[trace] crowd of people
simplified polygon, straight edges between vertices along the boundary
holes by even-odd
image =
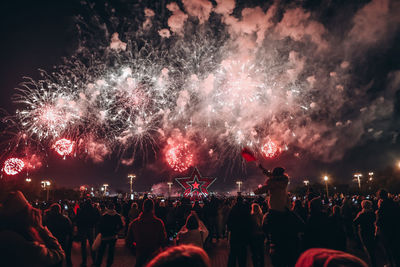
[[[400,266],[400,228],[399,224],[400,206],[397,197],[390,195],[386,190],[380,190],[375,196],[352,196],[336,195],[329,197],[310,192],[305,196],[293,196],[286,191],[287,180],[281,171],[257,193],[268,192],[268,196],[263,195],[253,198],[247,198],[240,196],[229,198],[212,197],[200,200],[180,199],[148,198],[145,194],[144,198],[129,200],[114,198],[93,200],[88,198],[76,202],[70,201],[61,201],[53,203],[44,209],[39,209],[40,203],[30,204],[20,191],[12,192],[2,201],[0,208],[0,250],[2,266],[72,266],[71,251],[73,242],[79,242],[81,247],[81,266],[101,266],[107,253],[106,266],[112,266],[114,260],[115,246],[118,239],[125,239],[126,247],[135,255],[136,261],[135,266],[210,266],[210,260],[206,252],[210,244],[219,242],[224,239],[229,240],[229,253],[227,266],[247,266],[250,261],[253,267],[266,266],[265,258],[267,254],[273,266],[328,266],[321,263],[331,262],[332,266],[368,266],[376,266],[384,264],[388,266]],[[355,256],[346,253],[350,247],[357,248],[362,251],[364,261]],[[311,265],[319,260],[322,265]]]

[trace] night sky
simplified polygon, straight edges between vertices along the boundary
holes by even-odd
[[[351,73],[346,76],[344,84],[351,92],[340,102],[341,108],[333,110],[338,117],[342,117],[343,123],[350,120],[359,124],[350,130],[339,130],[333,122],[320,136],[329,140],[334,135],[342,136],[333,144],[328,145],[320,142],[303,145],[295,143],[289,146],[289,151],[272,160],[262,160],[266,167],[282,166],[287,169],[295,184],[307,179],[314,181],[320,180],[325,173],[340,182],[351,182],[354,172],[378,171],[395,165],[400,159],[398,131],[400,114],[400,19],[393,15],[400,10],[400,5],[394,1],[376,0],[377,5],[372,5],[370,1],[327,1],[277,1],[278,10],[271,20],[278,25],[287,10],[298,7],[312,14],[311,18],[321,24],[329,34],[322,34],[329,46],[336,47],[337,54],[329,52],[329,56],[314,57],[311,61],[309,48],[304,48],[301,42],[293,45],[285,39],[293,49],[304,52],[306,68],[296,79],[304,81],[314,69],[317,74],[322,66],[331,66],[327,60],[341,57],[347,58],[351,65]],[[3,14],[0,18],[0,33],[2,37],[0,53],[0,107],[10,114],[14,114],[16,107],[11,100],[14,90],[25,76],[31,77],[35,80],[40,79],[38,68],[51,72],[54,66],[61,64],[63,57],[70,58],[77,50],[80,37],[76,30],[76,16],[82,14],[84,18],[90,17],[79,1],[24,1],[14,0],[2,5]],[[120,165],[120,160],[114,151],[102,163],[94,163],[91,159],[75,158],[61,159],[53,153],[49,153],[40,169],[30,173],[34,179],[50,178],[59,186],[76,187],[82,184],[97,185],[108,183],[112,189],[128,188],[126,175],[132,171],[138,178],[134,185],[139,191],[149,190],[151,186],[175,177],[187,176],[188,171],[181,174],[173,173],[158,156],[150,155],[147,163],[136,162],[131,166]],[[209,168],[210,164],[214,167],[216,159],[209,158],[202,152],[203,158],[198,163],[200,171],[204,176],[213,176],[219,178],[212,189],[231,191],[234,187],[237,179],[247,179],[249,186],[256,185],[264,180],[259,170],[251,163],[244,170],[236,160],[234,168],[225,162],[214,168]],[[364,10],[370,15],[366,20],[385,20],[381,29],[374,34],[378,40],[369,41],[371,35],[361,33],[357,35],[361,40],[354,41],[349,37],[357,17],[367,5],[373,6]],[[164,16],[157,27],[164,28],[169,26],[167,20],[170,13],[162,3],[155,4],[150,1],[143,1],[129,5],[138,12],[146,6],[155,10],[156,16]],[[273,5],[273,1],[238,1],[232,14],[239,14],[244,7],[260,7],[264,12]],[[379,97],[384,97],[386,101],[380,104],[391,107],[391,111],[382,115],[378,107],[368,111],[366,116],[375,118],[369,120],[358,114],[363,107],[379,106]],[[303,116],[321,125],[328,116],[329,109]],[[111,1],[111,5],[125,15],[125,1]],[[310,93],[315,98],[321,99],[325,91],[320,89]],[[373,15],[376,8],[382,5],[391,7]],[[327,93],[327,106],[336,105],[340,101],[330,102],[331,95]],[[9,135],[3,134],[0,138],[3,144],[7,144]],[[5,148],[0,162],[10,156]],[[358,42],[362,43],[358,49],[347,49],[346,45],[354,48]],[[136,19],[144,21],[143,15],[138,13]],[[278,47],[280,52],[285,49],[285,45]],[[324,80],[321,86],[327,86],[328,82]],[[102,18],[106,20],[106,15],[100,13]],[[135,17],[134,13],[126,17]],[[127,36],[120,36],[122,41]],[[216,2],[211,1],[215,7]]]

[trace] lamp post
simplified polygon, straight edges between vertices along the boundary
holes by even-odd
[[[236,183],[238,186],[238,192],[241,192],[241,186],[243,182],[241,181],[237,181]]]
[[[47,180],[43,180],[42,182],[41,180],[41,185],[43,189],[47,191],[46,194],[46,201],[48,201],[49,197],[49,192],[51,183],[49,183],[51,182]]]
[[[361,190],[361,182],[360,177],[362,177],[362,174],[361,173],[358,173],[354,174],[354,177],[356,177],[358,181],[359,190]]]
[[[173,183],[171,182],[167,182],[169,193],[169,198],[171,195],[171,188]]]
[[[133,181],[136,177],[136,175],[134,174],[128,174],[128,177],[130,185],[130,193],[133,194]]]
[[[327,199],[328,198],[329,198],[328,183],[328,178],[329,180],[328,176],[324,175],[326,176],[323,177],[325,182],[326,188]]]
[[[373,177],[374,173],[372,172],[370,172],[368,173],[369,177],[369,181],[373,181]]]

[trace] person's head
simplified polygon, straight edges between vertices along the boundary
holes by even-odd
[[[154,208],[154,203],[152,199],[146,199],[143,203],[143,212],[145,213],[149,213],[153,212]]]
[[[31,228],[37,224],[37,218],[41,216],[40,211],[32,207],[20,191],[16,191],[8,194],[1,204],[0,209],[1,227],[7,229],[11,229],[21,234],[26,238],[31,240],[35,240],[35,235],[32,231]]]
[[[159,254],[148,263],[145,267],[188,267],[186,266],[195,267],[209,267],[211,266],[209,258],[206,252],[202,249],[196,246],[190,245],[182,245],[180,246],[172,247]]]
[[[113,202],[109,202],[106,204],[106,208],[110,210],[114,210],[115,208],[115,204]]]
[[[372,202],[369,200],[364,200],[361,202],[361,206],[363,210],[372,210]]]
[[[385,200],[388,199],[388,192],[384,189],[380,189],[378,192],[378,198],[381,199]]]
[[[138,204],[135,202],[133,202],[131,206],[131,208],[136,209],[138,209]]]
[[[312,199],[310,203],[309,204],[310,212],[311,214],[320,213],[322,210],[322,202],[320,197],[319,197]]]
[[[253,203],[251,207],[251,214],[262,214],[262,211],[259,205],[260,204],[254,203]]]
[[[57,203],[53,203],[50,207],[50,209],[49,209],[52,214],[61,214],[61,206]]]
[[[186,228],[189,230],[194,230],[199,228],[199,224],[198,220],[194,214],[190,214],[187,219],[186,224]]]
[[[239,195],[240,196],[237,196],[236,200],[236,204],[239,205],[243,204],[243,197]]]
[[[340,251],[333,250],[329,249],[317,248],[313,248],[315,249],[310,249],[304,252],[299,258],[296,263],[295,267],[314,267],[321,266],[332,267],[336,266],[347,267],[367,267],[367,264],[359,258],[350,254]]]

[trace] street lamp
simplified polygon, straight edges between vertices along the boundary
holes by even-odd
[[[136,176],[135,174],[128,174],[128,178],[130,181],[129,180],[130,186],[130,193],[133,194],[133,186],[132,188],[133,184],[133,180],[137,177]]]
[[[171,196],[171,188],[173,183],[171,182],[167,182],[169,192],[169,196]]]
[[[361,182],[360,177],[362,177],[362,174],[361,173],[358,173],[354,174],[354,177],[356,177],[358,181],[359,190],[361,190]]]
[[[104,195],[108,194],[107,193],[107,187],[110,185],[106,184],[103,184],[104,191]]]
[[[374,173],[372,172],[370,172],[368,173],[369,177],[369,181],[372,181],[373,179],[373,177]]]
[[[328,198],[329,198],[328,183],[328,178],[329,180],[328,176],[325,175],[323,178],[325,182],[326,188],[327,199]]]
[[[49,197],[49,192],[51,183],[49,183],[51,182],[47,180],[43,180],[42,182],[41,180],[41,185],[44,191],[45,190],[47,191],[46,194],[46,201],[48,201]]]
[[[28,183],[32,182],[31,181],[31,178],[27,178],[24,180]]]
[[[307,188],[310,182],[309,180],[304,180],[303,183],[304,183]]]
[[[241,192],[241,186],[243,182],[241,181],[237,181],[236,183],[238,186],[238,192]]]

